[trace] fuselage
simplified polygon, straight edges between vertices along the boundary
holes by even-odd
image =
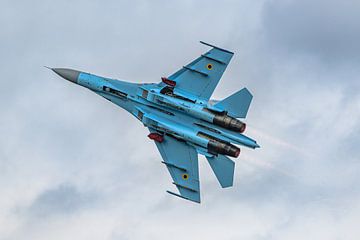
[[[227,115],[227,112],[219,112],[213,109],[209,101],[202,99],[190,98],[175,92],[173,86],[163,82],[158,84],[138,84],[102,77],[87,73],[69,69],[61,69],[57,68],[52,70],[66,79],[72,82],[87,88],[124,109],[133,115],[147,127],[157,132],[155,135],[149,135],[150,138],[156,141],[161,141],[161,135],[168,135],[195,147],[199,153],[207,156],[211,156],[221,154],[237,157],[239,155],[240,149],[232,143],[252,148],[259,147],[256,141],[242,134],[246,125],[237,119]]]

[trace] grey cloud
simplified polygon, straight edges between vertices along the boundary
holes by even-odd
[[[307,1],[269,1],[264,4],[263,14],[263,28],[265,36],[265,41],[268,41],[268,45],[274,54],[279,53],[280,50],[294,57],[297,55],[308,55],[319,58],[323,62],[339,64],[355,61],[359,63],[360,48],[359,44],[360,38],[360,33],[358,30],[360,26],[360,18],[358,12],[360,6],[358,1]]]
[[[52,189],[46,190],[38,195],[36,199],[32,202],[30,206],[26,208],[25,213],[27,215],[31,218],[35,217],[36,218],[52,217],[52,216],[60,214],[74,214],[78,211],[90,206],[95,203],[97,199],[97,195],[93,192],[89,192],[82,190],[77,189],[75,186],[67,184],[61,184]]]

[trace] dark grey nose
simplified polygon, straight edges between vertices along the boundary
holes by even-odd
[[[74,83],[78,83],[77,82],[79,75],[81,72],[76,70],[63,68],[51,68],[54,72],[65,79],[70,81]]]

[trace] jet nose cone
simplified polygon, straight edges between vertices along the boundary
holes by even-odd
[[[51,68],[54,72],[65,79],[70,81],[74,83],[78,83],[77,82],[79,75],[81,72],[76,70],[63,68]]]

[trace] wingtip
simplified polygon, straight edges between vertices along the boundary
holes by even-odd
[[[226,52],[230,54],[234,54],[234,52],[227,50],[223,48],[218,47],[214,45],[203,41],[199,41],[201,44],[206,45],[210,47],[211,47],[215,48],[224,52]]]
[[[187,200],[193,202],[200,204],[201,203],[200,199],[191,199],[181,195],[168,190],[166,192],[170,194],[171,195]]]

